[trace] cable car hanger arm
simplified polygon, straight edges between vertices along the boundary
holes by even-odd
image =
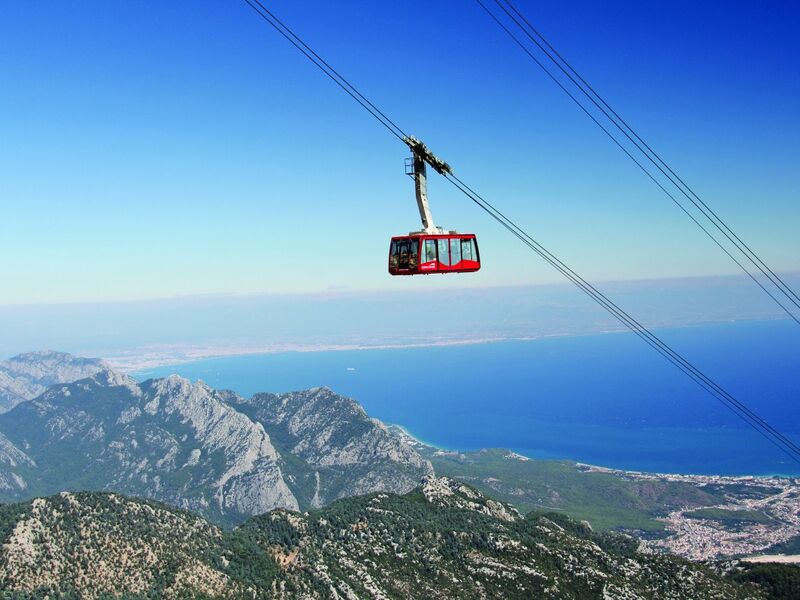
[[[411,136],[405,135],[403,140],[411,149],[413,157],[409,174],[414,178],[416,198],[422,224],[422,233],[435,234],[445,232],[435,225],[429,205],[427,193],[427,174],[426,163],[430,165],[435,171],[444,176],[453,174],[449,164],[435,156],[423,142]]]

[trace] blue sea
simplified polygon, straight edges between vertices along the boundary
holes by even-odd
[[[614,468],[679,473],[800,475],[799,466],[629,332],[596,335],[423,348],[267,354],[213,359],[137,372],[139,380],[174,373],[248,396],[260,391],[281,392],[323,385],[358,400],[371,416],[403,427],[416,437],[442,448],[468,450],[489,447],[505,447],[531,457],[563,458]],[[659,330],[658,335],[783,433],[800,443],[800,328],[790,321],[731,323]]]

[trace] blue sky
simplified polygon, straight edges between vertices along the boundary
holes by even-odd
[[[439,225],[479,234],[485,268],[471,276],[391,279],[386,272],[388,237],[419,227],[411,182],[402,172],[407,151],[241,2],[129,2],[87,1],[7,3],[0,23],[0,264],[0,304],[119,300],[213,293],[281,293],[514,285],[556,282],[559,277],[442,181],[431,181],[432,210]],[[589,279],[616,280],[736,273],[734,267],[496,28],[472,0],[445,2],[278,2],[268,5],[406,130],[426,141],[462,178],[523,224],[543,243]],[[776,270],[800,271],[800,169],[799,7],[796,3],[690,2],[518,2],[519,7],[572,63]]]

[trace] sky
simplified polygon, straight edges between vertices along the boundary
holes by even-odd
[[[393,279],[385,272],[389,237],[419,228],[412,181],[402,173],[407,150],[239,0],[169,1],[67,0],[5,3],[0,30],[0,305],[118,301],[210,294],[286,294],[370,290],[384,292],[554,283],[560,277],[448,185],[434,176],[429,184],[433,215],[441,226],[478,233],[484,267],[477,274]],[[736,274],[737,268],[504,36],[473,0],[380,2],[345,0],[334,2],[274,0],[268,6],[399,125],[427,143],[463,179],[589,280],[627,280]],[[517,0],[517,6],[571,63],[771,266],[781,272],[800,272],[800,110],[796,107],[800,91],[800,6],[796,3],[696,2],[536,2]]]

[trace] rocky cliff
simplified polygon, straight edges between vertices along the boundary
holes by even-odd
[[[279,395],[258,394],[237,407],[263,425],[270,433],[282,454],[299,458],[303,461],[291,463],[287,468],[292,473],[292,486],[304,506],[319,507],[338,498],[378,491],[404,493],[416,487],[423,476],[434,473],[430,463],[407,443],[393,434],[378,420],[369,418],[361,405],[326,388],[315,389]]]
[[[176,376],[138,384],[132,378],[104,369],[90,378],[49,388],[44,394],[0,416],[0,429],[13,447],[5,447],[0,460],[6,466],[13,460],[19,467],[6,469],[22,480],[26,494],[50,493],[62,490],[109,490],[163,500],[183,508],[193,509],[223,521],[234,521],[278,507],[294,509],[299,505],[283,479],[280,458],[263,427],[236,410],[228,403],[234,394],[216,391],[201,383],[192,383]]]

